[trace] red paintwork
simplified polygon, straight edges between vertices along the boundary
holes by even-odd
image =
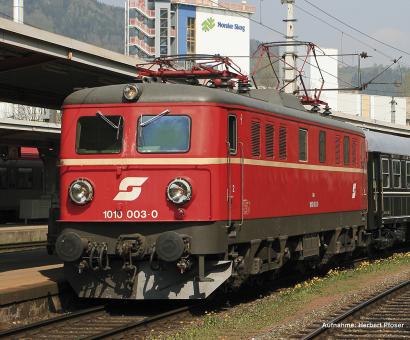
[[[362,135],[323,126],[315,126],[308,122],[302,122],[290,117],[269,114],[243,107],[226,106],[214,103],[142,103],[134,104],[66,106],[63,114],[61,146],[61,159],[99,159],[106,158],[115,160],[135,158],[164,158],[163,165],[146,165],[62,166],[60,171],[61,177],[61,221],[178,221],[177,207],[167,201],[165,194],[167,184],[176,177],[182,177],[189,180],[193,188],[193,199],[185,206],[182,221],[215,221],[228,219],[228,164],[198,165],[167,165],[167,158],[227,158],[226,146],[228,113],[236,113],[238,120],[238,146],[243,143],[246,162],[257,160],[273,161],[265,158],[264,123],[271,122],[275,127],[274,162],[304,165],[332,166],[344,169],[344,165],[335,165],[335,135],[341,135],[341,159],[343,163],[343,136],[357,139],[357,164],[351,167],[365,169],[366,163],[365,141]],[[244,219],[250,219],[280,216],[314,214],[340,211],[367,210],[367,203],[365,193],[367,182],[365,173],[324,171],[263,166],[245,164],[244,169]],[[140,114],[157,114],[168,108],[172,114],[187,114],[191,116],[191,146],[189,152],[181,154],[139,154],[136,150],[136,123]],[[78,116],[94,115],[98,109],[106,115],[123,115],[125,124],[123,152],[113,155],[76,155],[75,150],[75,132]],[[78,177],[90,179],[95,189],[95,197],[91,203],[84,206],[74,205],[68,197],[68,186]],[[124,177],[150,177],[143,185],[141,194],[135,201],[127,202],[113,201],[120,182]],[[232,184],[234,188],[232,203],[232,219],[241,219],[241,167],[239,154],[232,157]],[[261,158],[251,157],[250,122],[255,119],[261,121]],[[300,126],[309,130],[308,162],[298,162],[298,130]],[[279,124],[287,125],[288,139],[288,157],[286,161],[279,161]],[[158,210],[158,216],[155,220],[151,215],[145,219],[125,218],[126,210]],[[320,163],[318,157],[318,140],[319,130],[325,130],[327,135],[326,146],[326,163]],[[104,219],[103,210],[123,211],[123,218]],[[352,198],[352,184],[356,182],[356,197]],[[318,207],[311,208],[308,203],[313,201],[318,203]]]

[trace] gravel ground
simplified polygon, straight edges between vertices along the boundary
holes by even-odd
[[[365,282],[366,287],[351,292],[340,296],[335,296],[329,299],[319,298],[306,306],[306,310],[297,312],[296,314],[278,325],[276,325],[260,334],[251,337],[256,340],[275,339],[300,339],[303,335],[316,328],[325,321],[328,321],[351,307],[380,293],[392,286],[404,281],[410,279],[410,267],[402,271],[391,275],[374,277],[370,280]],[[316,306],[313,309],[309,310],[312,306]]]

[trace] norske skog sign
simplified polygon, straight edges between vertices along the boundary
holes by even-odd
[[[215,20],[213,17],[209,17],[202,22],[202,31],[207,32],[215,28],[215,27],[225,29],[236,30],[240,31],[245,32],[245,26],[243,25],[228,23],[226,23],[219,21],[215,24]]]

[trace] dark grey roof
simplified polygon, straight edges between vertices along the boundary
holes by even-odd
[[[374,152],[378,152],[388,154],[393,154],[397,155],[410,156],[410,138],[397,136],[393,135],[385,134],[377,132],[365,130],[364,132],[366,136],[368,143],[368,147],[369,151]]]
[[[245,106],[273,113],[280,114],[299,119],[350,131],[363,135],[363,131],[351,125],[318,115],[310,113],[300,104],[294,96],[283,94],[276,94],[271,90],[252,90],[248,95],[241,95],[227,91],[200,86],[185,85],[177,84],[151,83],[139,83],[135,85],[143,92],[136,103],[171,102],[200,102],[221,103],[227,105],[232,105]],[[73,93],[66,98],[63,105],[88,104],[109,104],[122,103],[126,102],[123,96],[123,89],[126,84],[83,89]]]

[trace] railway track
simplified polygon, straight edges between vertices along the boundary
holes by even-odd
[[[120,335],[128,332],[132,332],[132,338],[146,338],[142,333],[139,337],[137,332],[139,327],[144,327],[154,322],[188,311],[192,307],[186,306],[169,310],[163,313],[146,316],[142,315],[126,315],[116,312],[109,311],[105,306],[98,306],[65,315],[0,332],[0,339],[66,339],[85,339],[89,340],[94,339],[102,339]]]
[[[44,248],[46,247],[47,243],[46,241],[36,241],[32,242],[12,243],[4,244],[0,244],[0,253],[4,253],[18,251],[33,249]]]
[[[317,339],[402,339],[406,339],[410,338],[410,280],[393,287],[374,297],[357,305],[335,318],[323,323],[317,328],[303,337],[304,340]]]

